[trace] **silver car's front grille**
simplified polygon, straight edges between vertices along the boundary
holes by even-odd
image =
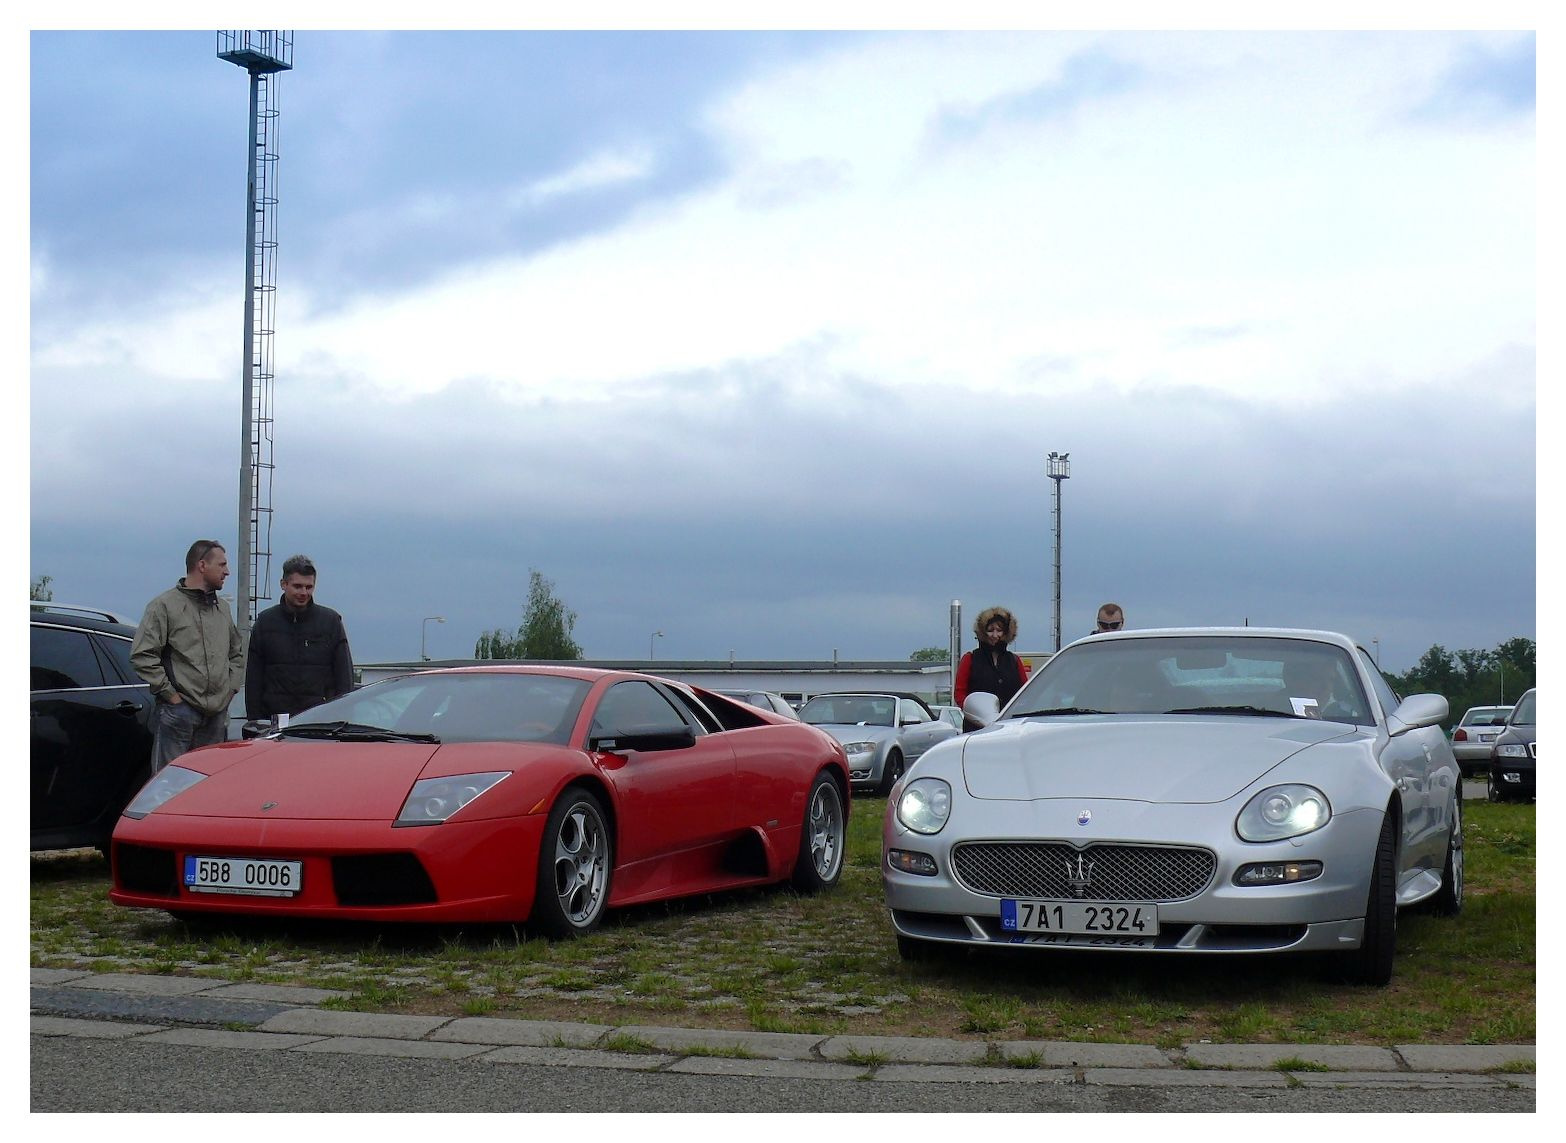
[[[1181,900],[1200,893],[1211,881],[1217,860],[1210,850],[1190,847],[1099,843],[1080,848],[1060,842],[997,841],[960,843],[951,853],[957,880],[974,892],[991,896],[1024,898],[1159,901]]]

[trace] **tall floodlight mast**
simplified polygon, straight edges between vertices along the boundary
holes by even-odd
[[[239,610],[236,623],[247,634],[260,599],[269,599],[272,450],[272,339],[274,324],[276,233],[277,96],[275,75],[292,68],[292,32],[272,30],[218,30],[217,57],[246,69],[250,82],[250,118],[248,158],[242,414],[237,569]]]
[[[1061,515],[1061,496],[1062,482],[1070,477],[1069,453],[1062,454],[1051,452],[1047,459],[1047,470],[1049,478],[1054,482],[1053,501],[1054,542],[1053,609],[1053,651],[1059,651],[1062,643],[1061,600],[1061,556],[1062,538]]]

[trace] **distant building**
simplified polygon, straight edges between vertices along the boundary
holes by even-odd
[[[712,690],[763,690],[778,693],[795,705],[815,695],[842,691],[861,692],[886,691],[918,695],[931,704],[950,703],[950,663],[945,661],[877,660],[768,661],[756,660],[578,660],[572,666],[644,672]],[[358,665],[364,684],[386,677],[440,667],[484,666],[499,663],[519,664],[542,661],[461,659],[425,662],[416,661]],[[1050,658],[1049,653],[1020,654],[1034,671]]]

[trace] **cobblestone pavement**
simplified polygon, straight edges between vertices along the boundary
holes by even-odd
[[[1400,1045],[1391,1047],[1192,1043],[1169,1051],[1145,1045],[794,1034],[572,1023],[484,1017],[455,1017],[345,1012],[319,1007],[337,994],[329,990],[257,984],[224,984],[204,978],[31,969],[31,1033],[36,1036],[68,1036],[272,1051],[321,1052],[461,1060],[490,1065],[518,1063],[685,1073],[891,1082],[1030,1083],[1138,1086],[1451,1088],[1495,1085],[1536,1090],[1535,1046]]]

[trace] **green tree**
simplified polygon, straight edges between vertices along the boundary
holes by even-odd
[[[53,578],[48,575],[42,575],[30,584],[29,599],[33,601],[52,601],[53,593],[50,587]]]
[[[1435,693],[1445,697],[1450,707],[1446,727],[1454,726],[1469,707],[1512,704],[1523,692],[1536,684],[1536,643],[1532,639],[1517,637],[1504,642],[1492,650],[1465,649],[1452,653],[1437,645],[1431,647],[1413,668],[1401,675],[1388,674],[1388,679],[1400,694]]]
[[[521,625],[513,632],[498,629],[483,632],[475,644],[475,659],[579,660],[583,657],[581,648],[571,637],[577,617],[554,593],[554,584],[535,569],[530,569],[528,600]]]
[[[949,651],[944,648],[929,646],[917,650],[910,655],[910,661],[917,662],[946,662],[949,657]]]

